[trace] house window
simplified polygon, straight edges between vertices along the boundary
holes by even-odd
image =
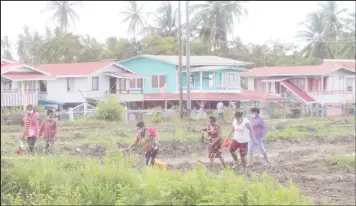
[[[214,87],[214,74],[213,73],[209,73],[209,86],[210,88]]]
[[[130,82],[130,89],[141,89],[143,85],[143,80],[140,78],[133,78],[135,79],[131,79]]]
[[[163,88],[165,86],[166,82],[165,76],[163,75],[155,75],[151,77],[151,88],[157,89],[158,88]]]
[[[193,88],[194,86],[194,75],[190,75],[190,88]]]
[[[74,92],[74,90],[75,78],[67,78],[67,92]]]
[[[47,92],[47,81],[40,80],[39,82],[40,92]]]
[[[228,86],[231,88],[235,88],[236,86],[235,74],[233,73],[229,73],[228,76]]]
[[[99,91],[99,77],[92,77],[92,91]]]
[[[354,87],[355,79],[349,78],[347,78],[346,81],[346,88],[347,92],[353,92],[354,91]]]

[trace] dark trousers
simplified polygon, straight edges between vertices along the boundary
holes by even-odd
[[[37,139],[36,136],[31,136],[33,137],[29,137],[28,136],[27,141],[29,148],[31,154],[34,154],[35,152],[35,147],[34,149],[35,145]]]
[[[154,150],[156,149],[153,148],[151,149],[147,152],[146,153],[145,155],[146,159],[146,165],[150,164],[149,163],[150,158],[151,160],[151,164],[149,165],[153,166],[155,161],[155,159],[158,153],[158,149]]]

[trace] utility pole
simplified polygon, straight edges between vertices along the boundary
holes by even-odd
[[[190,31],[189,12],[189,1],[186,1],[186,62],[187,80],[187,105],[188,115],[190,118],[191,112],[191,108],[190,87],[191,84],[190,83],[190,62]]]
[[[182,48],[181,35],[182,37],[181,28],[181,10],[180,1],[178,1],[178,46],[179,60],[179,64],[178,68],[179,72],[178,77],[179,75],[179,83],[178,81],[179,89],[179,110],[180,118],[182,121],[183,117],[183,99],[182,82]]]

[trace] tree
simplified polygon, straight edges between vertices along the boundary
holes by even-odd
[[[177,9],[175,8],[174,7],[170,1],[165,1],[160,4],[160,5],[157,10],[155,14],[154,13],[155,18],[154,20],[156,25],[153,28],[151,25],[151,32],[153,31],[152,35],[153,34],[157,34],[161,36],[167,37],[168,36],[177,36],[177,32],[178,28],[177,23]]]
[[[340,21],[340,15],[348,11],[347,10],[346,8],[340,10],[339,11],[338,6],[336,1],[326,1],[322,3],[319,3],[320,8],[319,12],[323,14],[324,28],[325,36],[334,40],[336,39],[336,35],[339,30],[341,29],[342,25]]]
[[[143,38],[141,42],[142,46],[142,52],[146,54],[161,55],[176,55],[177,53],[177,48],[176,41],[174,37],[163,37],[156,35],[148,35]]]
[[[134,39],[136,39],[136,34],[139,30],[143,28],[146,23],[145,17],[147,13],[145,12],[144,11],[144,5],[139,6],[137,2],[138,1],[128,1],[128,7],[126,7],[125,11],[123,11],[119,12],[123,15],[124,15],[124,20],[121,22],[124,23],[129,22],[128,32],[133,32],[134,36]]]
[[[305,30],[300,30],[297,35],[297,38],[304,40],[308,44],[302,49],[301,53],[306,57],[317,57],[322,59],[329,58],[333,58],[333,55],[327,43],[328,39],[327,37],[328,35],[324,32],[325,24],[324,18],[324,14],[319,12],[313,12],[308,14],[306,20],[301,23]]]
[[[77,20],[78,21],[79,20],[79,16],[73,8],[73,7],[79,3],[79,2],[59,1],[50,1],[47,6],[48,7],[42,11],[46,11],[47,10],[53,12],[52,18],[51,19],[57,22],[57,25],[62,32],[66,32],[69,28],[70,26],[74,26]]]
[[[10,46],[9,40],[7,35],[6,35],[2,38],[1,39],[1,58],[4,58],[9,60],[13,60],[12,51],[11,44]]]
[[[215,48],[219,48],[221,42],[226,42],[228,33],[231,33],[234,27],[235,20],[239,21],[241,16],[247,16],[247,10],[241,1],[206,1],[206,3],[200,4],[196,4],[191,6],[191,11],[194,13],[192,21],[191,26],[199,31],[199,37],[204,39],[205,41],[209,41]]]

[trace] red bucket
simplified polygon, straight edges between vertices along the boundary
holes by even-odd
[[[230,146],[231,142],[230,140],[226,138],[224,141],[223,145],[226,149],[227,148]]]

